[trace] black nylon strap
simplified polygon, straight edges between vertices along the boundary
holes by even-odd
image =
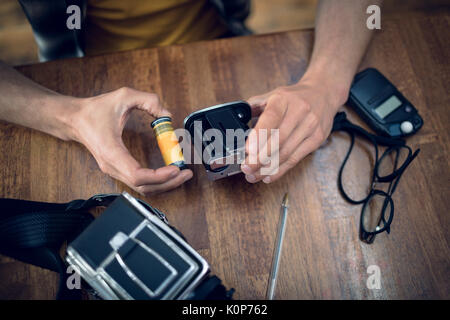
[[[98,195],[86,200],[75,200],[68,203],[50,203],[11,199],[0,199],[0,253],[23,262],[51,270],[60,274],[59,286],[57,299],[78,299],[80,294],[79,290],[68,290],[66,286],[67,275],[66,266],[59,254],[59,250],[65,241],[71,242],[95,218],[86,210],[110,202],[117,197],[117,193],[109,195]]]
[[[380,136],[372,134],[367,131],[361,127],[355,125],[348,120],[345,112],[338,112],[335,117],[333,123],[332,132],[337,131],[345,131],[349,133],[357,134],[365,138],[371,142],[375,145],[390,146],[401,146],[405,145],[405,141],[401,139]]]

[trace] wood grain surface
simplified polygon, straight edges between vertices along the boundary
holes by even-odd
[[[418,109],[424,120],[424,128],[407,140],[412,149],[420,147],[422,151],[406,172],[394,196],[395,215],[390,234],[380,234],[372,245],[363,244],[358,238],[360,207],[347,204],[338,192],[336,181],[338,168],[348,147],[349,139],[345,134],[333,134],[324,146],[305,159],[277,183],[249,185],[241,175],[213,182],[208,181],[202,165],[194,166],[195,177],[177,190],[144,199],[168,214],[169,221],[184,233],[189,242],[209,261],[213,272],[223,279],[226,286],[235,288],[237,299],[263,299],[265,295],[281,201],[285,191],[290,193],[290,207],[276,297],[282,299],[450,299],[449,201],[449,122],[450,45],[449,10],[437,13],[400,15],[382,22],[382,30],[377,32],[360,68],[376,67],[390,79]],[[305,71],[312,48],[313,31],[293,31],[284,33],[228,39],[51,62],[21,67],[17,69],[35,81],[63,94],[85,97],[95,95],[125,86],[158,93],[173,112],[176,126],[181,128],[184,117],[195,110],[215,104],[246,98],[297,81]],[[0,196],[40,201],[63,202],[78,198],[87,198],[94,194],[125,191],[138,196],[123,184],[103,174],[88,151],[80,144],[61,141],[41,133],[9,124],[0,123]],[[51,299],[55,296],[57,277],[54,273],[0,256],[0,299]],[[150,125],[151,118],[136,111],[125,128],[124,139],[131,152],[143,164],[155,169],[163,164]],[[349,190],[356,193],[367,189],[370,169],[370,146],[359,142],[345,173]],[[366,285],[369,265],[379,265],[381,273],[381,290],[368,289]],[[345,107],[352,121],[363,124],[352,111]]]

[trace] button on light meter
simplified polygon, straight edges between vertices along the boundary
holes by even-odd
[[[413,124],[409,121],[405,121],[401,123],[400,128],[402,132],[402,133],[407,134],[411,133],[413,130]]]

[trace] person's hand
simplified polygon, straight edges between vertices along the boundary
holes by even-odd
[[[280,87],[263,95],[251,97],[248,101],[252,108],[252,114],[256,116],[261,114],[255,126],[251,131],[246,144],[247,157],[241,168],[248,182],[254,183],[262,180],[267,184],[280,178],[306,156],[315,150],[323,143],[330,133],[335,115],[339,107],[346,101],[347,90],[335,90],[326,82],[303,78],[300,82],[292,86]],[[258,141],[261,129],[267,130],[267,140]],[[280,164],[269,170],[271,161],[277,157]],[[271,134],[271,129],[279,129],[278,136]],[[279,143],[270,141],[279,138]]]
[[[72,116],[71,125],[73,131],[72,138],[85,145],[95,158],[101,170],[112,177],[123,182],[136,191],[144,195],[161,192],[175,188],[191,178],[193,174],[191,170],[180,170],[174,166],[166,166],[155,170],[142,167],[131,155],[122,141],[122,132],[132,109],[138,109],[148,112],[152,117],[170,116],[169,112],[163,108],[157,94],[143,92],[129,88],[122,88],[111,92],[90,98],[80,99],[80,106]]]

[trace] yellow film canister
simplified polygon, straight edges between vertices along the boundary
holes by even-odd
[[[180,168],[180,170],[187,169],[182,151],[176,135],[173,128],[171,118],[166,116],[167,117],[161,117],[155,120],[151,124],[151,126],[154,130],[158,145],[164,161],[166,165],[174,165]]]

